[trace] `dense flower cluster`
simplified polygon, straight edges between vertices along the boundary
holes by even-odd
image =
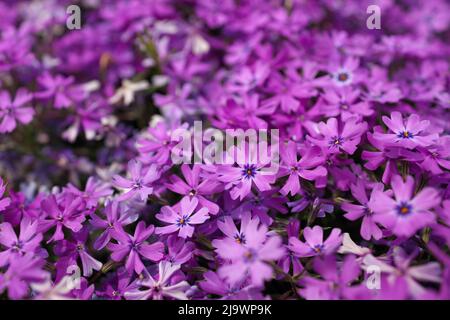
[[[450,299],[450,4],[444,0],[351,0],[101,0],[95,1],[31,0],[27,1],[5,0],[0,2],[0,298],[18,299]],[[205,129],[279,129],[280,164],[278,172],[264,172],[264,164],[174,164],[171,155],[176,144],[171,135],[178,129],[192,130],[195,120],[201,120]],[[66,8],[74,1],[81,7],[82,25],[80,30],[66,29]],[[381,29],[368,29],[366,8],[373,3],[381,8]]]

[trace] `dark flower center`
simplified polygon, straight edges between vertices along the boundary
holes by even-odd
[[[237,243],[240,244],[245,244],[246,242],[245,234],[241,234],[239,233],[237,234],[236,234],[234,238]]]
[[[177,226],[182,227],[188,225],[189,221],[189,217],[185,215],[185,216],[182,217],[177,219]]]
[[[242,174],[244,178],[249,179],[255,177],[256,173],[256,166],[252,164],[252,165],[246,164],[242,170]]]
[[[323,250],[324,246],[322,244],[318,244],[313,247],[313,251],[317,253],[321,253]]]
[[[334,136],[334,138],[333,136],[329,142],[329,144],[330,148],[334,147],[338,147],[342,145],[343,143],[344,138],[343,140],[343,138],[338,136]]]
[[[412,133],[406,130],[404,131],[402,131],[397,134],[398,137],[404,139],[411,139],[415,136]]]
[[[251,262],[255,261],[257,254],[255,250],[251,249],[247,251],[244,255],[245,261],[247,262]]]
[[[346,72],[340,72],[337,77],[338,80],[342,82],[344,82],[348,80],[349,76]]]
[[[133,186],[134,189],[141,189],[142,187],[142,181],[140,180],[136,180]]]
[[[409,203],[405,202],[401,202],[396,208],[398,214],[402,216],[404,216],[409,215],[412,211],[412,207]]]

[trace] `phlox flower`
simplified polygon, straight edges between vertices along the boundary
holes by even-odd
[[[124,295],[127,300],[146,300],[150,299],[157,300],[161,300],[165,297],[180,300],[187,300],[186,291],[191,287],[187,281],[180,281],[175,283],[171,283],[172,277],[180,268],[180,265],[176,265],[166,261],[161,261],[159,264],[159,271],[156,277],[151,276],[147,269],[144,269],[144,276],[143,280],[137,280],[136,284],[139,288],[128,290]],[[141,289],[143,286],[144,290]]]
[[[156,227],[156,234],[168,234],[178,232],[179,237],[185,238],[192,237],[195,228],[193,225],[203,224],[209,217],[208,210],[205,206],[196,211],[199,201],[195,198],[184,197],[176,207],[165,206],[161,209],[161,213],[157,214],[156,218],[171,225],[163,227]]]
[[[341,206],[346,213],[344,216],[348,219],[354,221],[362,217],[362,222],[360,232],[361,236],[366,240],[370,240],[372,237],[376,240],[378,240],[383,236],[382,231],[376,223],[374,222],[373,217],[374,213],[370,207],[369,202],[373,202],[377,200],[375,196],[380,190],[382,192],[384,188],[383,184],[378,184],[374,186],[371,192],[370,199],[367,196],[366,187],[362,180],[358,180],[357,183],[351,186],[351,191],[353,196],[360,204],[360,205],[344,202]]]
[[[270,236],[267,235],[267,227],[263,225],[250,234],[246,234],[245,245],[240,244],[234,239],[227,238],[221,241],[215,240],[212,245],[216,247],[216,251],[220,257],[229,263],[221,266],[218,271],[218,274],[232,284],[242,281],[249,276],[252,284],[256,286],[262,286],[264,282],[272,277],[273,270],[266,262],[275,261],[279,259],[284,255],[285,251],[280,237],[276,235]]]
[[[327,122],[320,122],[317,126],[317,131],[312,136],[308,136],[308,140],[312,142],[315,145],[319,146],[328,153],[340,153],[342,150],[351,155],[355,152],[363,134],[364,134],[367,128],[367,122],[360,122],[356,117],[352,117],[340,126],[336,118],[329,118]]]
[[[376,191],[369,205],[371,210],[375,213],[373,219],[391,231],[396,235],[400,237],[410,237],[420,229],[431,224],[435,221],[436,217],[430,210],[435,207],[440,203],[440,198],[437,190],[430,187],[426,187],[414,195],[414,179],[409,175],[404,182],[401,176],[397,175],[392,178],[391,184],[394,198],[381,191]]]
[[[146,227],[144,221],[140,221],[137,225],[133,236],[124,231],[120,223],[116,223],[111,234],[112,238],[118,242],[116,243],[108,243],[107,248],[112,251],[111,258],[115,261],[121,261],[126,255],[127,257],[125,264],[126,269],[130,272],[134,271],[139,275],[145,268],[141,258],[142,257],[152,261],[160,261],[163,257],[164,244],[161,242],[148,243],[147,240],[154,232],[154,226],[152,225]]]
[[[328,238],[323,242],[323,231],[322,227],[318,226],[314,226],[313,228],[307,227],[303,230],[303,235],[305,239],[305,242],[301,242],[297,237],[293,237],[289,238],[289,244],[288,248],[298,257],[308,257],[320,255],[326,255],[334,253],[338,249],[342,242],[341,230],[337,228],[334,228]]]
[[[0,274],[0,293],[3,293],[5,289],[7,289],[9,298],[14,299],[20,299],[29,293],[29,284],[43,282],[47,277],[48,273],[43,270],[45,260],[37,257],[32,253],[28,253],[22,256],[18,256],[14,259],[11,259],[7,270],[4,274]]]
[[[146,201],[149,195],[153,194],[153,188],[152,183],[159,178],[159,173],[157,169],[156,165],[152,165],[146,170],[142,167],[142,163],[136,160],[131,160],[128,164],[128,170],[130,177],[129,179],[124,178],[119,175],[115,175],[113,178],[113,184],[118,188],[124,189],[124,193],[120,195],[117,199],[119,201],[129,200],[130,199],[137,195],[140,197],[141,201]]]
[[[207,178],[201,179],[201,165],[193,165],[192,169],[187,165],[181,165],[181,171],[186,181],[183,181],[179,176],[173,175],[170,179],[171,183],[167,185],[167,188],[176,193],[194,198],[197,198],[200,205],[206,207],[210,213],[215,215],[219,212],[219,208],[217,204],[209,200],[205,197],[214,193],[219,186],[218,182]]]
[[[57,201],[55,196],[51,195],[41,202],[41,208],[48,216],[40,222],[40,229],[45,231],[54,226],[56,227],[54,234],[48,241],[49,242],[60,240],[64,239],[63,226],[74,232],[80,231],[82,227],[82,223],[85,219],[85,204],[81,198],[70,195],[63,195],[61,200]]]
[[[64,266],[63,269],[67,270],[69,266],[73,265],[77,265],[76,262],[79,258],[82,264],[83,272],[83,276],[87,277],[91,276],[94,270],[99,270],[102,268],[103,264],[99,261],[90,255],[86,247],[86,242],[89,234],[89,230],[87,228],[83,228],[80,232],[74,233],[71,240],[62,240],[58,242],[55,247],[55,254],[59,256],[60,258],[57,264],[60,266]]]
[[[297,155],[297,146],[295,142],[290,141],[287,146],[281,149],[281,156],[282,162],[279,175],[281,176],[289,175],[288,179],[283,187],[280,191],[284,196],[289,194],[294,195],[298,194],[301,189],[300,178],[303,178],[307,180],[313,181],[321,177],[325,177],[327,174],[326,168],[321,165],[325,161],[324,157],[320,154],[320,148],[316,147],[308,148],[299,161]]]
[[[391,113],[390,118],[386,116],[382,117],[383,121],[390,131],[389,133],[384,133],[374,132],[374,138],[379,140],[388,145],[395,146],[400,146],[409,149],[413,149],[418,146],[422,146],[423,147],[432,145],[437,140],[438,136],[437,134],[427,134],[426,129],[430,126],[430,121],[426,120],[421,120],[417,114],[411,114],[408,118],[404,120],[401,113],[396,111]]]
[[[10,223],[6,222],[0,224],[0,243],[3,247],[0,253],[0,267],[5,265],[19,256],[25,255],[26,253],[36,254],[40,247],[40,243],[43,238],[42,234],[37,231],[38,225],[38,221],[33,221],[24,217],[20,224],[20,232],[18,237],[16,234]]]
[[[7,133],[13,131],[16,127],[18,122],[23,124],[27,124],[31,122],[35,113],[34,109],[28,105],[32,99],[32,95],[28,93],[26,89],[20,88],[17,92],[14,100],[7,91],[0,91],[0,133]]]
[[[123,226],[130,224],[134,222],[138,219],[138,214],[132,213],[131,209],[126,211],[123,207],[120,202],[116,201],[109,201],[106,205],[104,210],[105,220],[95,214],[92,213],[90,223],[96,228],[105,230],[98,236],[93,245],[96,250],[100,250],[106,246],[111,239],[111,235],[114,229],[114,224],[119,223]]]

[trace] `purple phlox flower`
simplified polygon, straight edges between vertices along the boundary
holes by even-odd
[[[396,111],[391,113],[391,117],[384,116],[382,117],[383,121],[390,131],[392,133],[384,133],[374,132],[374,138],[381,141],[390,146],[400,146],[409,149],[413,149],[419,146],[425,147],[434,144],[438,138],[438,134],[427,134],[426,129],[430,126],[430,121],[426,120],[420,120],[420,117],[416,114],[412,114],[404,121],[401,113]]]
[[[197,210],[197,207],[199,202],[197,198],[183,197],[179,204],[173,207],[165,206],[161,209],[161,213],[157,214],[156,218],[171,225],[163,227],[156,227],[156,234],[168,234],[178,232],[179,237],[185,238],[192,237],[194,230],[194,225],[202,224],[208,219],[210,218],[207,207],[203,207]]]
[[[158,179],[160,175],[157,168],[154,164],[149,166],[147,170],[142,167],[142,163],[136,160],[131,160],[128,164],[129,179],[123,178],[122,176],[116,175],[113,178],[113,185],[118,188],[124,189],[124,193],[120,195],[117,199],[119,201],[129,200],[136,195],[138,195],[142,201],[146,201],[149,195],[153,194],[153,188],[152,183]]]
[[[97,215],[93,214],[92,213],[90,223],[96,228],[105,230],[97,237],[94,243],[93,247],[97,250],[101,250],[108,244],[111,239],[111,233],[113,232],[115,223],[119,223],[123,226],[130,224],[134,222],[138,219],[138,214],[133,213],[124,210],[122,205],[117,201],[110,201],[106,204],[104,212],[105,214],[105,219],[103,219]]]
[[[361,118],[369,116],[373,114],[370,103],[365,101],[358,101],[360,94],[359,90],[348,87],[343,87],[338,90],[335,88],[328,88],[322,96],[322,99],[320,104],[321,112],[328,117],[336,117],[340,115],[342,122],[354,116],[357,116]]]
[[[423,286],[420,282],[431,283],[441,283],[441,268],[438,262],[431,262],[419,265],[411,266],[412,261],[418,254],[417,249],[410,254],[407,254],[405,250],[400,247],[394,247],[392,254],[392,259],[394,266],[377,258],[370,254],[364,257],[363,262],[363,268],[366,269],[372,266],[377,266],[382,274],[386,274],[388,276],[387,280],[391,284],[400,278],[404,280],[407,284],[409,293],[416,298],[420,298],[421,295],[425,294],[427,290]]]
[[[180,265],[175,265],[165,261],[161,261],[159,264],[159,272],[157,277],[152,277],[148,271],[144,268],[145,275],[143,280],[137,280],[136,284],[140,287],[146,288],[146,290],[136,289],[125,292],[125,298],[129,300],[145,300],[150,299],[157,300],[161,300],[165,297],[180,300],[187,300],[186,292],[190,287],[189,283],[185,280],[174,283],[170,282],[172,277],[180,268]]]
[[[130,275],[125,268],[120,268],[116,273],[112,275],[111,279],[106,283],[104,289],[101,291],[96,291],[97,296],[108,298],[112,300],[122,300],[126,292],[139,287],[133,282],[132,284]]]
[[[216,192],[216,190],[219,186],[218,182],[207,178],[201,179],[201,165],[195,165],[191,168],[187,165],[181,165],[181,171],[186,181],[183,181],[179,176],[173,175],[170,179],[171,183],[167,185],[167,188],[176,193],[193,198],[197,198],[200,205],[207,208],[209,212],[214,215],[219,212],[219,206],[205,197],[210,195]]]
[[[0,43],[0,71],[7,72],[13,69],[18,69],[18,66],[22,68],[31,66],[37,62],[36,58],[32,52],[33,38],[31,35],[35,33],[30,30],[31,25],[28,23],[22,23],[21,27],[17,28],[13,27],[12,25],[5,28],[2,27],[2,33]]]
[[[94,270],[98,271],[102,268],[103,264],[90,255],[87,250],[87,244],[86,242],[88,238],[89,232],[88,228],[84,228],[78,232],[73,234],[71,240],[62,240],[56,243],[54,250],[55,254],[60,257],[58,262],[63,266],[66,271],[69,266],[76,265],[77,258],[79,258],[82,264],[83,272],[83,276],[87,277],[91,276]]]
[[[171,153],[174,147],[177,143],[176,141],[172,141],[172,133],[177,129],[187,129],[187,125],[177,126],[179,125],[170,125],[160,120],[155,126],[148,128],[147,135],[142,137],[138,139],[137,144],[137,148],[140,154],[141,154],[141,158],[145,158],[146,161],[151,161],[160,165],[166,164],[169,161]]]
[[[424,160],[419,164],[423,169],[429,171],[433,174],[436,175],[444,173],[445,170],[450,170],[450,137],[446,136],[440,138],[435,144],[425,148],[420,147],[418,148],[423,155],[424,153]]]
[[[0,274],[0,293],[4,292],[5,289],[8,289],[8,295],[10,299],[21,299],[29,293],[29,284],[41,282],[47,279],[48,273],[42,269],[46,261],[37,257],[32,253],[27,253],[27,254],[15,257],[16,258],[10,260],[9,266],[7,270],[4,274]]]
[[[24,88],[20,88],[17,92],[13,101],[10,94],[6,91],[0,91],[0,133],[7,133],[13,131],[16,127],[18,122],[23,124],[27,124],[31,122],[35,113],[34,109],[28,105],[32,99],[32,95]]]
[[[85,191],[78,190],[74,185],[70,184],[66,187],[64,191],[71,193],[78,197],[81,197],[85,202],[88,209],[95,207],[100,199],[110,196],[113,192],[109,184],[100,181],[93,177],[89,177],[86,183]]]
[[[3,247],[0,253],[0,266],[5,266],[13,260],[28,253],[36,254],[40,248],[40,243],[43,238],[42,234],[37,232],[38,225],[38,221],[32,221],[27,218],[23,218],[20,224],[20,231],[19,236],[17,236],[11,224],[7,222],[0,224],[0,243]]]
[[[187,241],[185,239],[177,237],[176,235],[170,235],[167,239],[167,245],[168,251],[166,255],[165,260],[173,264],[183,265],[184,264],[191,260],[195,253],[196,248],[193,242]]]
[[[368,133],[367,137],[369,141],[378,151],[370,151],[364,150],[362,153],[362,159],[367,161],[364,165],[366,168],[373,171],[380,167],[385,162],[385,166],[382,178],[382,182],[386,184],[390,183],[391,180],[394,175],[398,174],[397,164],[397,160],[402,160],[410,162],[417,162],[423,160],[423,156],[415,150],[410,150],[397,146],[387,146],[384,141],[379,140],[375,137],[375,133]],[[378,126],[374,128],[374,132],[380,133],[382,132],[381,127]]]
[[[359,77],[355,71],[356,71],[359,66],[359,58],[350,57],[345,60],[343,64],[339,65],[338,67],[334,66],[332,68],[331,75],[331,79],[335,85],[339,87],[357,83],[359,81]]]
[[[351,191],[353,196],[361,205],[352,204],[348,202],[344,202],[340,207],[347,213],[344,215],[348,220],[354,221],[362,217],[362,222],[360,232],[361,236],[366,240],[370,240],[372,237],[376,240],[381,239],[382,235],[382,231],[374,221],[373,218],[374,213],[370,208],[369,202],[373,202],[376,198],[375,196],[376,192],[382,192],[384,188],[383,184],[380,183],[374,186],[371,192],[370,199],[367,196],[365,183],[361,180],[358,180],[357,183],[351,186]]]
[[[220,277],[216,272],[210,271],[206,271],[203,275],[204,280],[199,282],[199,287],[207,293],[220,296],[222,300],[258,300],[263,299],[259,289],[249,285],[245,282],[232,285],[228,283],[225,279]]]
[[[303,235],[306,242],[301,242],[297,237],[293,237],[289,238],[289,244],[288,248],[298,257],[308,257],[320,255],[328,255],[334,253],[339,247],[342,243],[342,239],[341,230],[337,228],[333,228],[330,234],[327,239],[323,242],[323,231],[322,227],[318,226],[314,226],[313,228],[307,227],[303,230]]]
[[[244,199],[251,191],[254,183],[259,191],[267,191],[272,189],[271,185],[276,181],[276,174],[268,167],[268,163],[258,161],[255,148],[250,147],[250,151],[237,147],[231,149],[231,151],[225,155],[232,158],[230,159],[235,159],[233,155],[237,154],[237,158],[244,151],[245,155],[245,159],[237,159],[235,165],[220,165],[217,169],[218,179],[224,183],[227,190],[231,189],[230,192],[232,199]]]
[[[0,176],[0,212],[2,212],[5,208],[9,206],[11,202],[11,199],[8,197],[3,197],[6,189],[6,184],[3,183],[3,180]]]
[[[359,276],[362,270],[354,255],[347,255],[339,268],[335,256],[331,255],[321,257],[316,257],[313,262],[313,268],[322,278],[317,278],[308,276],[300,280],[299,285],[303,288],[299,289],[299,294],[307,300],[334,300],[342,298],[354,300],[357,299],[367,299],[370,295],[369,291],[364,284],[351,285]]]
[[[252,218],[250,213],[248,212],[242,215],[241,222],[239,230],[237,228],[231,216],[224,217],[222,221],[217,221],[218,228],[226,235],[226,239],[230,239],[235,241],[239,244],[246,245],[248,237],[259,236],[267,232],[267,228],[261,226],[260,232],[258,229],[260,222],[259,217]],[[217,244],[224,240],[214,240],[214,243],[217,249]],[[265,232],[262,231],[265,230]]]
[[[437,217],[429,210],[439,205],[440,199],[438,191],[430,187],[426,187],[413,196],[414,186],[414,179],[409,175],[404,182],[401,176],[397,175],[392,178],[391,184],[395,199],[392,199],[388,194],[381,191],[374,191],[373,200],[369,204],[370,209],[376,214],[373,217],[374,221],[381,224],[399,237],[410,237],[415,234],[418,230],[433,223]]]
[[[65,108],[69,107],[75,103],[81,101],[85,97],[86,93],[81,86],[74,86],[74,77],[65,77],[61,75],[57,75],[53,76],[47,72],[40,76],[37,81],[43,90],[39,92],[34,96],[41,99],[53,99],[53,106],[58,109]]]
[[[387,103],[397,103],[403,96],[402,92],[394,82],[390,82],[387,70],[388,69],[376,66],[373,66],[370,71],[370,76],[366,83],[371,84],[366,86],[368,91],[364,95],[365,99],[372,102]]]
[[[55,195],[51,195],[41,202],[41,207],[44,213],[47,215],[45,219],[40,221],[40,230],[45,231],[54,226],[56,227],[54,234],[48,241],[49,242],[60,240],[64,239],[63,226],[74,232],[80,231],[85,218],[85,205],[82,199],[69,194],[64,194],[59,197],[58,202]]]
[[[124,231],[120,223],[116,223],[112,232],[111,235],[113,239],[117,240],[117,243],[108,243],[107,248],[112,251],[111,258],[115,261],[121,261],[126,255],[127,257],[125,264],[126,269],[130,272],[135,271],[138,275],[146,268],[141,260],[141,256],[152,261],[160,261],[164,256],[163,252],[164,250],[164,244],[161,242],[156,242],[149,244],[146,240],[154,233],[154,226],[152,225],[146,227],[144,221],[140,221],[137,225],[133,237]]]
[[[340,129],[336,118],[329,118],[327,122],[321,122],[317,125],[315,134],[306,137],[314,144],[320,147],[328,153],[338,153],[342,150],[349,154],[353,154],[356,150],[362,136],[367,129],[367,122],[360,122],[357,117],[348,118],[345,123],[341,124]]]
[[[287,254],[280,260],[278,264],[286,274],[289,274],[291,270],[292,265],[292,273],[294,276],[300,274],[304,269],[299,259],[295,256],[291,250],[288,250],[288,254]],[[300,230],[300,223],[297,219],[292,219],[288,224],[286,228],[287,234],[287,238],[295,237],[298,238]]]
[[[84,131],[85,138],[88,140],[92,140],[97,137],[103,128],[103,122],[110,111],[103,97],[99,95],[91,95],[89,98],[78,104],[73,115],[68,116],[66,121],[67,125],[66,129],[62,134],[63,137],[70,142],[75,142],[79,134],[81,129]]]
[[[262,62],[258,62],[251,66],[245,66],[239,69],[239,72],[234,72],[232,77],[229,81],[228,88],[231,92],[236,92],[241,93],[250,92],[257,87],[261,85],[265,82],[267,78],[270,74],[270,67],[266,63]]]
[[[11,190],[9,193],[10,199],[9,197],[10,202],[9,206],[7,206],[1,214],[4,216],[4,221],[8,222],[15,226],[19,225],[22,219],[26,217],[30,219],[35,219],[39,220],[41,211],[40,206],[42,199],[42,195],[38,194],[34,199],[28,200],[22,192],[15,192]]]
[[[237,102],[234,100],[228,100],[226,104],[226,118],[231,118],[231,121],[235,123],[239,127],[245,128],[262,129],[267,129],[268,127],[267,121],[263,119],[263,117],[272,115],[276,109],[276,105],[264,105],[259,102],[260,98],[256,93],[251,95],[245,95],[242,102]]]
[[[242,281],[250,276],[251,284],[259,287],[263,285],[265,280],[271,279],[273,272],[272,268],[267,262],[279,260],[286,253],[280,237],[276,235],[268,236],[267,227],[261,224],[258,228],[252,228],[252,231],[247,231],[245,245],[238,243],[235,239],[227,238],[220,240],[214,240],[212,244],[216,249],[217,254],[223,259],[229,263],[221,266],[218,271],[219,276],[227,280],[232,285]]]
[[[311,97],[314,93],[315,90],[309,86],[307,86],[293,82],[292,80],[283,78],[280,74],[275,74],[274,76],[269,78],[267,88],[273,96],[267,99],[262,102],[262,106],[272,106],[279,107],[282,111],[287,113],[296,112],[299,108],[301,104],[301,99]]]
[[[269,214],[270,211],[275,212],[281,214],[286,214],[288,211],[285,205],[287,198],[278,194],[278,189],[274,188],[272,190],[266,191],[250,192],[242,201],[237,208],[233,211],[231,215],[235,218],[240,217],[247,212],[251,212],[253,216],[258,217],[263,224],[270,226],[273,222],[273,218]]]
[[[327,171],[325,167],[321,166],[325,160],[320,151],[320,148],[316,147],[308,148],[299,161],[297,157],[297,146],[295,142],[289,141],[288,145],[281,149],[281,156],[282,162],[279,175],[281,176],[289,175],[288,179],[283,187],[279,192],[286,196],[290,193],[292,196],[298,194],[301,189],[300,178],[303,178],[310,181],[314,181],[320,177],[324,177],[327,175]]]

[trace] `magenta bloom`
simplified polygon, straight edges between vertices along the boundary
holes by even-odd
[[[86,243],[89,233],[88,228],[84,228],[79,232],[75,233],[72,240],[65,240],[59,241],[55,247],[55,254],[61,257],[58,264],[64,265],[64,269],[66,269],[72,265],[76,265],[79,257],[80,262],[81,260],[83,271],[83,276],[87,277],[91,276],[94,270],[100,270],[103,264],[99,261],[90,255],[86,247]]]
[[[0,268],[18,257],[28,253],[35,254],[40,248],[40,243],[43,237],[42,234],[37,232],[38,222],[23,218],[20,224],[20,233],[18,238],[10,223],[6,222],[0,224],[0,244],[4,247],[0,253]]]
[[[210,218],[207,207],[203,207],[197,211],[195,211],[199,202],[198,202],[197,198],[184,197],[178,205],[173,207],[165,206],[161,209],[161,213],[157,214],[156,218],[171,225],[163,227],[156,227],[156,234],[170,234],[178,231],[178,235],[183,238],[192,237],[194,230],[194,225],[201,224]]]
[[[160,261],[163,257],[164,244],[161,242],[155,242],[150,244],[145,241],[154,233],[154,226],[152,225],[146,228],[145,222],[141,221],[137,224],[133,237],[124,231],[120,223],[116,223],[114,227],[116,229],[111,233],[113,239],[117,240],[117,243],[109,243],[107,248],[112,251],[111,258],[115,261],[120,261],[127,255],[125,266],[129,272],[135,271],[139,275],[145,268],[140,256],[152,261]]]
[[[217,222],[218,228],[228,237],[224,239],[231,239],[235,241],[239,244],[246,245],[247,239],[254,237],[258,237],[261,232],[265,235],[267,231],[266,227],[261,227],[264,229],[259,229],[260,231],[258,234],[259,220],[257,217],[252,219],[251,214],[247,213],[242,216],[241,222],[240,229],[238,230],[232,218],[229,216],[224,217],[224,220]],[[217,243],[224,240],[214,240],[217,249]],[[253,242],[253,239],[249,240]]]
[[[374,221],[373,216],[374,214],[372,210],[369,203],[373,203],[376,199],[376,192],[382,192],[384,188],[383,184],[376,184],[373,188],[370,196],[370,200],[368,199],[364,182],[362,180],[358,180],[357,184],[351,185],[351,190],[352,194],[356,200],[360,203],[360,205],[352,204],[345,201],[341,206],[344,211],[347,212],[344,216],[348,219],[354,221],[362,217],[363,217],[360,231],[361,235],[365,240],[369,240],[373,237],[375,240],[379,240],[382,236],[382,231]]]
[[[212,243],[215,248],[218,255],[225,260],[230,260],[230,264],[222,266],[219,270],[219,275],[228,281],[230,285],[235,286],[243,281],[250,275],[252,285],[261,286],[263,281],[269,279],[272,274],[272,269],[263,262],[266,261],[278,260],[284,252],[280,238],[276,236],[269,237],[267,226],[260,224],[258,218],[252,219],[248,213],[242,217],[240,230],[238,230],[230,217],[226,217],[224,221],[218,223],[218,226],[227,237],[222,239],[216,239]]]
[[[137,280],[135,284],[140,287],[138,288],[128,290],[124,295],[127,300],[146,300],[150,299],[157,300],[161,300],[165,297],[180,300],[187,300],[186,291],[191,287],[187,281],[180,281],[173,283],[171,283],[175,273],[180,269],[180,265],[174,265],[166,261],[161,261],[159,264],[159,272],[157,277],[152,277],[145,268],[144,280]],[[145,288],[143,291],[141,287]]]
[[[392,133],[374,133],[374,137],[388,145],[395,146],[401,146],[409,149],[413,149],[418,146],[430,146],[437,140],[438,136],[437,134],[427,134],[426,131],[430,124],[429,120],[420,120],[420,117],[416,114],[411,114],[405,122],[400,112],[392,112],[390,118],[385,116],[382,117],[383,121]]]
[[[50,195],[49,197],[42,201],[41,206],[42,210],[47,214],[46,220],[41,221],[41,229],[46,230],[54,226],[56,226],[55,232],[48,242],[50,242],[64,239],[63,226],[75,232],[81,231],[82,223],[85,219],[84,211],[85,205],[81,198],[70,195],[65,196],[63,199],[57,202],[54,195]]]
[[[238,198],[241,200],[245,198],[251,191],[253,184],[260,191],[267,191],[271,189],[271,184],[275,182],[277,176],[267,168],[267,164],[263,163],[259,163],[248,158],[248,162],[238,163],[235,165],[221,165],[218,169],[219,180],[226,183],[225,189],[231,189],[230,193],[233,200]]]
[[[146,171],[142,168],[142,163],[136,160],[131,160],[128,164],[128,169],[130,177],[129,179],[124,178],[116,174],[113,178],[113,184],[118,188],[124,189],[124,193],[116,199],[119,201],[127,200],[132,198],[136,195],[138,195],[142,201],[146,201],[149,195],[153,193],[153,188],[152,183],[159,178],[159,174],[155,165],[151,165]]]
[[[198,199],[199,204],[207,208],[210,213],[215,215],[219,212],[219,208],[217,204],[209,200],[205,197],[212,194],[216,192],[219,185],[219,183],[213,180],[209,179],[201,179],[200,173],[201,173],[201,165],[193,165],[192,169],[187,165],[182,165],[181,170],[185,179],[185,182],[179,177],[175,175],[171,176],[171,183],[166,187],[176,193],[186,196],[192,197]]]
[[[353,154],[356,150],[358,144],[360,143],[361,137],[367,129],[367,123],[359,121],[356,117],[349,118],[339,129],[337,118],[329,118],[327,123],[321,122],[317,125],[318,135],[317,133],[312,136],[308,136],[308,139],[314,144],[320,147],[328,153],[338,153],[342,150],[349,154]]]
[[[0,91],[0,133],[7,133],[13,131],[16,127],[18,121],[23,124],[27,124],[31,122],[35,113],[34,109],[28,105],[32,99],[32,95],[22,88],[17,91],[14,101],[7,91]]]
[[[334,253],[342,243],[342,239],[341,230],[337,228],[333,229],[327,240],[323,241],[323,231],[322,227],[318,226],[314,226],[313,228],[307,227],[303,230],[303,235],[305,239],[305,242],[301,242],[298,238],[294,237],[289,238],[289,248],[296,256],[301,257],[308,257],[320,255],[326,255]]]
[[[40,259],[31,253],[24,254],[26,255],[16,257],[15,259],[11,259],[8,269],[4,274],[0,274],[0,294],[7,288],[9,298],[14,299],[20,299],[29,293],[29,285],[35,283],[43,282],[49,276],[48,272],[44,271],[43,268],[45,264],[45,260]]]
[[[289,195],[287,194],[295,195],[299,193],[301,188],[300,183],[300,178],[303,178],[307,180],[313,181],[321,177],[325,177],[327,174],[326,168],[322,166],[325,160],[323,156],[320,155],[320,149],[317,147],[308,148],[305,154],[301,158],[300,160],[297,160],[297,147],[295,142],[290,141],[286,147],[281,149],[282,162],[280,176],[290,175],[283,188],[279,191],[284,195]]]
[[[100,218],[98,215],[92,214],[90,222],[95,228],[102,229],[104,230],[97,238],[93,245],[96,250],[100,250],[108,244],[111,239],[111,235],[114,230],[114,224],[119,223],[123,226],[127,225],[134,222],[138,218],[138,214],[134,214],[129,211],[125,212],[118,201],[108,202],[104,211],[105,215],[105,219]]]
[[[280,260],[285,253],[285,249],[282,244],[282,239],[278,236],[273,236],[267,237],[266,232],[260,232],[258,236],[249,236],[244,246],[231,239],[227,238],[221,244],[216,247],[216,251],[221,258],[230,262],[221,266],[218,271],[219,275],[227,280],[231,284],[235,284],[249,277],[252,284],[256,286],[262,286],[265,280],[269,280],[272,276],[273,272],[272,268],[267,263],[267,262]],[[217,246],[214,242],[213,245]]]
[[[404,182],[400,175],[397,175],[392,178],[391,184],[394,195],[394,200],[385,193],[378,191],[374,194],[374,201],[370,201],[370,208],[375,212],[374,221],[380,223],[399,237],[410,237],[420,229],[433,223],[437,217],[429,210],[440,204],[440,198],[438,192],[434,189],[430,187],[426,187],[413,196],[414,188],[414,179],[409,175]]]
[[[84,91],[80,87],[73,85],[74,81],[74,77],[64,77],[60,75],[53,76],[49,73],[45,73],[37,79],[39,84],[43,89],[43,90],[37,93],[36,96],[37,98],[46,99],[53,99],[53,106],[58,109],[67,108],[74,104],[74,102],[79,101],[86,95]]]
[[[110,185],[97,180],[93,177],[89,177],[86,183],[85,191],[78,190],[76,187],[71,184],[67,185],[66,191],[75,195],[82,198],[85,202],[88,209],[95,207],[100,199],[105,198],[113,193]]]

